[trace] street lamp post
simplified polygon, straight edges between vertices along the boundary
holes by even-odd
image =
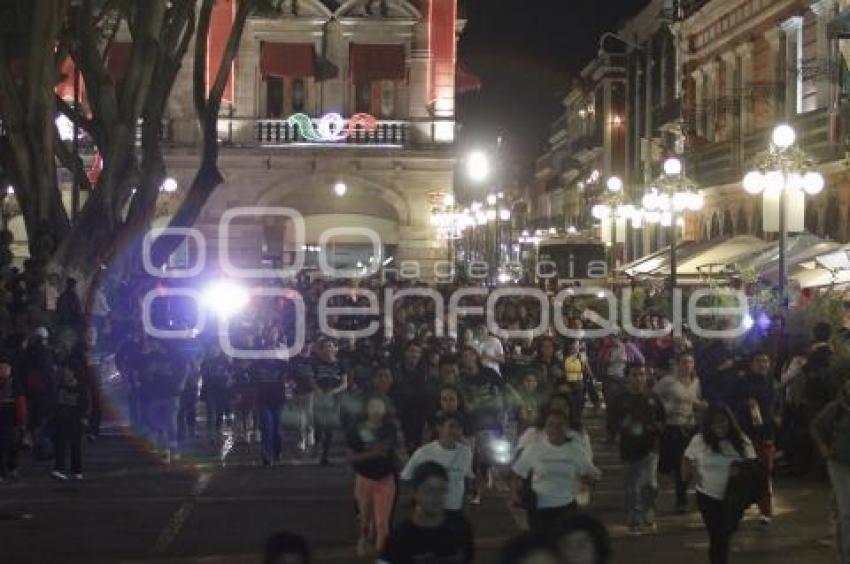
[[[787,240],[789,231],[800,231],[804,229],[805,211],[805,194],[816,195],[823,190],[825,183],[824,177],[814,169],[815,161],[799,147],[796,141],[796,131],[790,126],[782,123],[773,130],[770,147],[756,157],[753,170],[747,173],[743,178],[742,185],[746,192],[754,195],[763,194],[763,223],[766,231],[774,231],[770,228],[775,225],[778,232],[779,256],[779,274],[778,287],[780,302],[785,309],[789,306],[787,291],[788,273],[787,256]],[[775,209],[776,219],[772,216]]]
[[[603,241],[609,237],[611,246],[610,257],[610,272],[614,277],[617,266],[617,238],[618,222],[628,220],[634,212],[634,206],[626,205],[623,196],[623,182],[618,176],[611,176],[606,183],[607,193],[604,202],[593,206],[591,212],[592,216],[601,222],[601,234]],[[610,221],[610,234],[605,234],[606,221]]]
[[[663,226],[671,225],[670,266],[670,283],[671,293],[677,286],[677,271],[678,267],[676,250],[679,241],[678,230],[684,219],[683,214],[688,211],[698,211],[703,208],[704,201],[702,195],[698,191],[694,182],[689,179],[684,175],[682,161],[676,157],[670,157],[664,161],[662,174],[658,177],[648,189],[642,200],[645,212],[644,219],[649,223],[659,223]]]

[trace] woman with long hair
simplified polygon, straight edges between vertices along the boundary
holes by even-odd
[[[389,534],[391,516],[397,488],[397,471],[399,464],[398,452],[400,448],[399,430],[394,421],[388,414],[388,407],[383,397],[373,394],[364,401],[364,418],[350,428],[347,437],[347,455],[355,473],[355,483],[354,492],[360,520],[360,539],[358,543],[358,553],[362,556],[379,553]]]
[[[724,502],[733,463],[737,461],[756,458],[756,453],[751,442],[742,431],[730,409],[723,405],[710,405],[706,412],[701,423],[700,432],[693,437],[685,452],[682,472],[687,482],[695,479],[696,485],[698,506],[709,535],[709,554],[711,564],[727,564],[730,550],[731,539],[738,526],[742,515],[734,518]]]

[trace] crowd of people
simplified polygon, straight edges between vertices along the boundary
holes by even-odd
[[[731,538],[749,504],[757,503],[763,527],[772,525],[774,473],[828,473],[832,480],[843,539],[850,539],[850,389],[831,371],[832,342],[841,338],[826,322],[815,326],[811,336],[790,336],[781,316],[739,338],[700,340],[682,334],[639,339],[620,333],[597,339],[563,337],[553,328],[534,338],[529,330],[541,320],[537,302],[516,296],[500,300],[494,313],[499,326],[526,336],[501,340],[478,315],[462,316],[456,332],[442,337],[434,300],[425,295],[409,296],[390,304],[390,312],[370,315],[337,314],[330,318],[335,329],[352,331],[376,324],[381,330],[367,338],[336,338],[323,334],[315,311],[322,292],[345,284],[300,279],[292,288],[306,303],[304,319],[285,293],[270,302],[255,302],[229,322],[228,340],[240,351],[282,351],[302,330],[306,341],[297,355],[276,354],[253,359],[228,356],[215,333],[177,340],[152,338],[142,327],[136,298],[118,297],[129,287],[119,285],[95,299],[97,315],[87,315],[72,280],[59,298],[53,325],[12,331],[0,352],[0,481],[19,480],[18,459],[22,450],[53,464],[51,474],[56,480],[83,479],[83,442],[97,440],[103,418],[124,421],[168,462],[181,457],[200,435],[215,449],[231,433],[238,442],[257,443],[258,462],[271,467],[290,457],[315,457],[317,465],[336,463],[333,446],[341,443],[355,476],[353,488],[360,528],[357,552],[386,563],[474,561],[474,541],[466,513],[496,481],[507,479],[513,504],[526,510],[530,532],[505,546],[505,563],[606,562],[611,550],[603,526],[582,511],[592,485],[601,478],[585,423],[589,409],[604,415],[605,441],[618,446],[624,470],[624,520],[632,536],[655,533],[659,475],[670,475],[675,492],[674,512],[689,512],[688,490],[695,484],[696,504],[709,534],[711,564],[728,562]],[[184,308],[165,304],[151,318],[165,327],[192,326]],[[415,502],[410,518],[394,525],[399,489],[408,483]],[[573,331],[591,327],[589,317],[577,300],[562,311]],[[329,300],[336,307],[367,307],[367,298],[353,289]],[[658,330],[670,325],[662,315],[647,312],[637,325]],[[849,542],[839,541],[843,562],[850,562]],[[471,295],[465,306],[483,305],[484,297]],[[593,558],[581,560],[573,555],[584,551]]]

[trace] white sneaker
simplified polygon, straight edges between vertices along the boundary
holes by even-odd
[[[75,473],[77,474],[73,474],[72,477],[74,480],[81,481],[83,480],[83,474],[81,473]]]
[[[58,471],[59,470],[55,470],[51,472],[50,476],[55,479],[61,481],[66,481],[68,480],[68,476],[62,472]]]
[[[764,527],[768,527],[772,525],[772,518],[768,516],[762,515],[759,518],[760,525]]]

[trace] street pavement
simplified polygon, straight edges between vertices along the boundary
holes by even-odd
[[[268,468],[257,464],[259,445],[228,442],[215,449],[203,439],[197,440],[183,459],[166,464],[126,430],[113,429],[95,443],[84,446],[85,481],[58,483],[48,477],[49,464],[32,462],[25,454],[21,482],[0,485],[0,560],[3,564],[132,562],[169,563],[257,563],[264,540],[274,531],[289,530],[308,537],[320,564],[360,563],[354,552],[357,530],[351,493],[352,474],[342,459],[341,447],[335,447],[331,466],[319,468],[314,459],[302,459],[289,452],[285,464]],[[659,533],[635,538],[627,536],[623,515],[622,474],[614,446],[602,444],[601,418],[591,416],[589,427],[604,479],[592,493],[590,509],[608,525],[614,540],[615,563],[707,562],[707,539],[697,512],[675,516],[669,482],[662,480],[663,492],[659,501]],[[814,480],[780,479],[777,483],[777,517],[772,527],[761,527],[751,512],[734,541],[732,563],[764,564],[791,561],[809,564],[825,564],[837,561],[830,543],[829,484]],[[523,526],[523,515],[508,506],[505,482],[498,479],[494,490],[485,491],[481,505],[470,510],[478,545],[478,563],[497,563],[498,547]],[[401,496],[396,518],[404,517],[409,508],[409,496]]]

